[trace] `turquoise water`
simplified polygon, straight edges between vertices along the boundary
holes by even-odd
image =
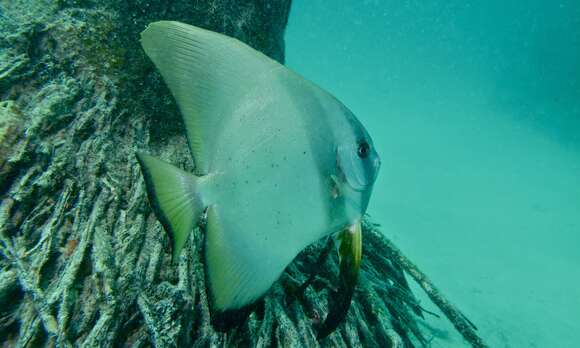
[[[386,2],[341,0],[336,2],[295,0],[287,33],[287,65],[329,90],[350,107],[368,128],[382,157],[383,164],[369,211],[374,220],[383,224],[383,229],[479,327],[480,333],[492,347],[579,347],[580,337],[580,132],[580,3],[576,1],[443,2],[427,1]],[[460,347],[464,345],[444,320],[428,319],[438,329],[434,347]],[[424,300],[426,308],[435,308]]]

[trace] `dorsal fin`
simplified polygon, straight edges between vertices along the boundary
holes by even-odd
[[[224,35],[181,23],[169,21],[161,21],[150,24],[141,34],[141,42],[145,51],[158,68],[174,96],[181,111],[184,121],[197,175],[207,174],[210,170],[211,164],[215,149],[215,141],[227,119],[246,93],[258,80],[264,74],[281,65],[268,57],[237,40]]]

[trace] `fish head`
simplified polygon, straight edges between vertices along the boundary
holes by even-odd
[[[349,220],[359,219],[366,211],[371,194],[373,186],[376,180],[381,165],[381,161],[373,142],[370,136],[364,127],[356,117],[349,110],[345,110],[344,113],[346,124],[345,130],[337,141],[336,152],[336,169],[338,185],[341,189],[341,193],[345,201]]]

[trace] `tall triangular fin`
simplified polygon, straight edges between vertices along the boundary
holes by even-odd
[[[158,68],[174,96],[183,116],[189,142],[195,164],[195,171],[197,175],[207,174],[210,170],[212,158],[215,152],[215,140],[232,112],[236,109],[245,93],[263,76],[275,68],[282,66],[268,57],[237,40],[224,35],[181,23],[169,21],[151,23],[141,35],[141,42],[145,51]]]
[[[211,205],[207,211],[207,219],[205,244],[206,262],[208,280],[211,296],[212,310],[220,312],[232,309],[238,309],[256,300],[266,292],[283,271],[295,254],[288,255],[284,252],[271,254],[264,251],[264,244],[260,242],[261,238],[256,238],[254,231],[243,233],[232,234],[228,229],[232,225],[225,221],[221,213],[227,214],[217,205]]]

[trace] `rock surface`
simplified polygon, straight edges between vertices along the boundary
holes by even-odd
[[[14,0],[0,3],[0,342],[5,346],[29,347],[190,346],[268,346],[410,347],[424,339],[414,321],[421,312],[407,286],[400,263],[387,252],[383,237],[372,224],[365,223],[362,274],[346,323],[326,339],[318,342],[313,328],[327,313],[327,293],[337,281],[337,259],[335,254],[325,262],[322,273],[304,295],[296,298],[285,284],[303,282],[308,277],[303,271],[315,261],[323,243],[308,248],[289,268],[243,325],[226,333],[216,332],[210,323],[201,257],[202,231],[195,230],[176,266],[170,264],[169,241],[147,204],[143,179],[133,154],[140,149],[191,170],[192,165],[177,107],[156,70],[143,53],[138,42],[139,34],[150,21],[162,19],[179,20],[235,36],[283,63],[284,55],[284,33],[291,0],[187,0],[168,1],[156,0]]]

